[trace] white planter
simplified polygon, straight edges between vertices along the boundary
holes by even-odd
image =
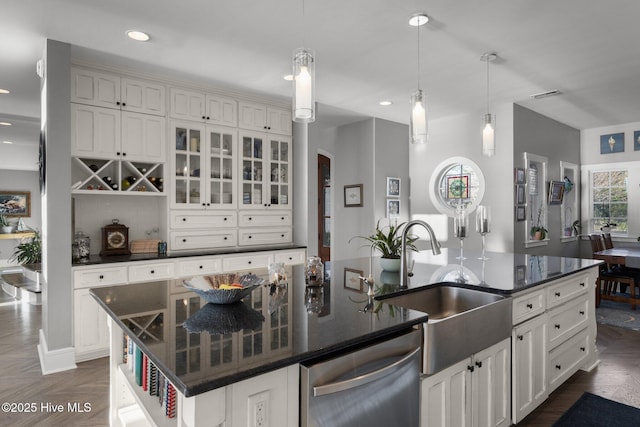
[[[8,226],[2,226],[1,228],[1,232],[4,234],[10,234],[14,232],[14,226],[10,225]]]
[[[381,266],[384,271],[395,272],[401,271],[400,270],[400,261],[402,261],[398,258],[380,258],[380,260]]]

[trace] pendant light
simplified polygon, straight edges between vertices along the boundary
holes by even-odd
[[[417,27],[418,43],[417,42],[418,80],[418,89],[412,95],[410,101],[411,108],[410,123],[410,139],[412,144],[425,144],[427,141],[427,126],[426,97],[420,86],[420,35],[419,30],[420,26],[424,25],[429,21],[429,17],[423,13],[414,13],[409,20],[409,25]]]
[[[293,56],[293,88],[292,109],[293,121],[303,123],[311,123],[315,121],[315,56],[313,51],[303,47],[295,50]],[[305,25],[304,18],[305,17],[304,0],[302,2],[303,28]]]
[[[487,93],[486,98],[486,112],[482,117],[482,154],[487,157],[492,157],[495,153],[495,115],[490,113],[489,106],[490,95],[489,86],[489,63],[494,61],[497,57],[497,54],[493,53],[484,53],[481,57],[481,61],[486,62],[486,89]]]

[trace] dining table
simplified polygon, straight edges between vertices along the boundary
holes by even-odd
[[[594,258],[603,260],[607,262],[607,264],[616,264],[623,265],[634,268],[640,268],[640,246],[636,247],[616,247],[599,251],[593,253]]]

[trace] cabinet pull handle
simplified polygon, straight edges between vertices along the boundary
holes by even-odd
[[[581,282],[580,285],[580,287],[585,287],[585,283],[583,282]]]
[[[526,305],[528,309],[532,309],[533,308],[533,304],[529,303]]]
[[[560,329],[561,325],[559,324],[555,324],[555,328],[558,329]]]
[[[582,315],[586,314],[585,313],[585,311],[582,311],[582,310],[578,312]]]
[[[474,372],[474,368],[475,369],[473,365],[469,365],[468,367],[467,365],[467,369],[471,372]]]
[[[517,339],[521,341],[523,340],[523,335],[517,335]]]
[[[101,280],[104,279],[104,275],[100,274],[102,275],[99,275],[99,279]]]
[[[482,368],[482,361],[476,361],[475,364],[478,368]]]
[[[583,352],[587,351],[586,350],[586,348],[584,347],[580,347],[580,350]]]
[[[559,365],[555,365],[555,367],[557,370],[561,370],[561,365],[557,364]]]
[[[562,296],[561,295],[561,293],[559,292],[555,292],[555,296],[558,297]]]

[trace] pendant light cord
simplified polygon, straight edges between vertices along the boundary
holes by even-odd
[[[486,61],[487,66],[486,73],[486,94],[487,92],[486,99],[486,111],[488,115],[489,113],[489,103],[490,105],[489,98],[489,93],[490,95],[489,88],[489,64],[490,60],[488,55]]]
[[[417,28],[417,52],[418,72],[418,80],[417,85],[419,90],[421,89],[420,82],[421,67],[420,54],[420,25],[418,25]]]

